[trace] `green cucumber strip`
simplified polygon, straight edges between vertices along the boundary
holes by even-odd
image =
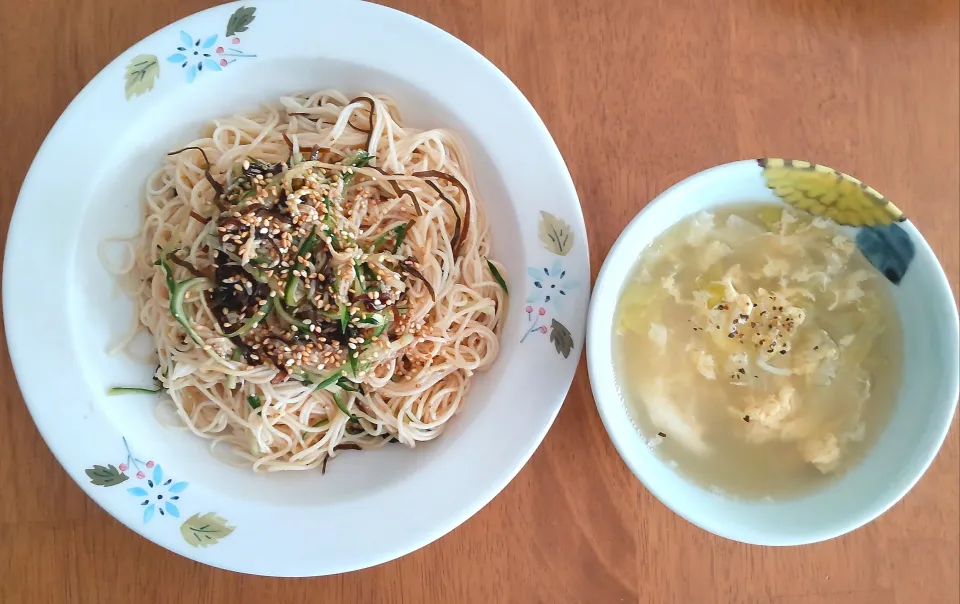
[[[171,292],[170,305],[170,310],[175,319],[181,324],[194,342],[200,346],[204,346],[204,342],[186,316],[183,310],[183,306],[185,295],[193,289],[201,287],[205,289],[212,286],[211,280],[204,278],[192,278],[176,284]]]
[[[306,333],[311,331],[310,326],[304,322],[292,316],[286,309],[282,303],[275,304],[275,309],[280,317],[289,324],[294,325],[301,331]]]
[[[335,371],[332,375],[323,378],[316,382],[316,386],[314,390],[322,390],[336,384],[342,375],[342,371]],[[319,377],[314,374],[310,374],[310,378]]]
[[[270,313],[274,306],[274,298],[268,298],[267,303],[263,306],[240,327],[236,330],[232,332],[223,334],[229,338],[245,335],[247,333],[257,325]]]
[[[380,337],[388,328],[393,322],[393,317],[392,313],[374,330],[373,337],[376,338]]]
[[[138,394],[156,394],[161,392],[163,388],[158,388],[154,389],[137,387],[113,387],[108,390],[108,395]]]
[[[284,301],[289,306],[296,306],[297,302],[295,294],[296,286],[299,280],[292,272],[296,270],[302,270],[305,264],[296,260],[287,281],[284,292]],[[303,257],[305,253],[311,252],[317,241],[316,227],[313,227],[308,235],[298,249],[296,257]]]
[[[496,281],[502,288],[507,295],[509,295],[508,287],[505,281],[496,267],[489,259],[483,258],[486,262],[491,273]]]
[[[358,377],[358,361],[359,351],[351,351],[348,347],[347,354],[348,360],[351,370],[353,377]]]
[[[359,419],[352,414],[348,411],[342,398],[339,393],[333,391],[332,395],[336,404],[341,411],[351,419]]]

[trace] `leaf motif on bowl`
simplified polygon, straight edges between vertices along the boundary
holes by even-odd
[[[204,514],[195,514],[182,523],[180,529],[183,538],[190,545],[196,547],[204,547],[214,544],[234,531],[235,527],[229,526],[226,520],[212,512]]]
[[[239,7],[231,16],[228,21],[225,35],[228,37],[233,36],[238,33],[247,31],[250,25],[255,19],[256,7]]]
[[[897,224],[906,220],[905,215],[892,203],[877,191],[854,177],[825,166],[804,161],[774,158],[758,159],[767,186],[784,202],[811,214],[829,219],[840,225],[857,228],[856,245],[870,263],[894,284],[900,284],[915,254],[914,245],[909,235]]]
[[[129,479],[128,476],[114,465],[110,464],[107,466],[99,465],[95,465],[91,468],[86,469],[85,472],[90,479],[91,483],[97,486],[109,487],[118,485]]]
[[[782,200],[809,213],[831,219],[841,225],[857,227],[901,222],[907,219],[898,208],[873,188],[853,177],[825,166],[804,161],[774,158],[764,158],[759,160],[767,186]]]
[[[146,93],[153,89],[155,81],[159,76],[160,68],[157,56],[153,55],[141,54],[133,58],[128,64],[125,71],[125,85],[124,89],[127,100]]]
[[[909,235],[897,224],[861,228],[857,233],[856,242],[858,248],[872,265],[894,284],[899,285],[915,255],[915,247]]]
[[[550,340],[554,345],[558,353],[562,355],[564,358],[568,358],[574,345],[572,336],[568,329],[561,323],[554,318],[551,323],[550,334]]]
[[[539,238],[544,248],[554,254],[564,256],[569,252],[573,245],[573,234],[571,231],[570,225],[561,219],[545,211],[541,211],[538,232]]]

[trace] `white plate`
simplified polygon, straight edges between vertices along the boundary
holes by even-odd
[[[324,575],[367,567],[404,555],[446,534],[490,501],[525,464],[551,425],[571,384],[582,348],[589,289],[589,264],[585,229],[575,189],[556,146],[532,106],[500,71],[461,41],[418,19],[372,4],[344,1],[277,0],[244,7],[238,2],[198,13],[149,36],[108,65],[74,100],[46,138],[23,184],[11,225],[4,268],[3,301],[9,348],[19,383],[37,427],[66,471],[100,506],[129,527],[162,546],[203,563],[246,573],[286,576]],[[498,359],[490,372],[478,376],[466,404],[441,438],[411,450],[398,446],[338,457],[323,477],[316,471],[262,475],[224,465],[210,456],[206,443],[186,432],[164,429],[155,420],[151,396],[106,397],[108,386],[149,382],[153,368],[104,352],[132,321],[133,303],[121,294],[96,256],[100,240],[137,231],[144,180],[160,165],[165,152],[195,138],[204,120],[275,101],[282,94],[324,88],[388,94],[396,99],[406,123],[420,127],[450,127],[465,139],[476,184],[492,225],[493,256],[504,263],[512,295]],[[551,285],[562,285],[566,295],[545,300],[541,295]],[[343,23],[362,24],[362,38],[355,28],[339,27]],[[549,237],[563,230],[560,244]]]

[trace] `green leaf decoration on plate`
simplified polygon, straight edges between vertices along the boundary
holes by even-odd
[[[127,100],[146,93],[153,89],[155,81],[159,76],[160,69],[158,60],[155,55],[144,55],[135,56],[126,67],[125,78],[125,94]]]
[[[545,211],[541,211],[538,232],[540,241],[547,250],[557,255],[564,256],[569,252],[573,244],[573,236],[570,226],[561,219]]]
[[[758,159],[767,185],[781,199],[791,205],[815,215],[825,217],[845,226],[870,226],[905,221],[905,216],[898,208],[878,192],[857,179],[828,167],[804,161],[773,158]]]
[[[226,32],[226,37],[231,37],[238,33],[247,31],[250,25],[255,19],[256,7],[239,7],[231,16],[228,21]]]
[[[758,159],[767,186],[783,201],[797,208],[815,215],[827,218],[843,226],[857,227],[856,244],[868,261],[894,284],[901,282],[915,254],[915,247],[908,233],[897,224],[906,220],[904,214],[879,192],[853,177],[825,166],[804,161],[774,158]]]
[[[128,476],[112,464],[107,466],[95,465],[91,468],[85,470],[86,475],[90,478],[91,483],[97,486],[108,487],[115,486],[128,480]]]
[[[571,334],[567,328],[554,318],[551,323],[550,334],[550,340],[554,345],[558,353],[562,355],[564,358],[568,358],[573,347],[573,339]]]
[[[228,525],[226,520],[211,512],[202,515],[195,514],[183,522],[180,528],[182,536],[187,543],[195,547],[205,547],[216,543],[233,532],[235,528]]]

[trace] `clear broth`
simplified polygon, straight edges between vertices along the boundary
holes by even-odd
[[[682,474],[709,489],[744,498],[791,497],[814,489],[842,474],[861,459],[886,424],[899,391],[902,366],[902,332],[889,284],[857,250],[854,242],[833,223],[795,210],[762,204],[744,204],[688,217],[658,237],[641,255],[618,301],[614,331],[614,356],[620,391],[643,437],[656,452]]]

